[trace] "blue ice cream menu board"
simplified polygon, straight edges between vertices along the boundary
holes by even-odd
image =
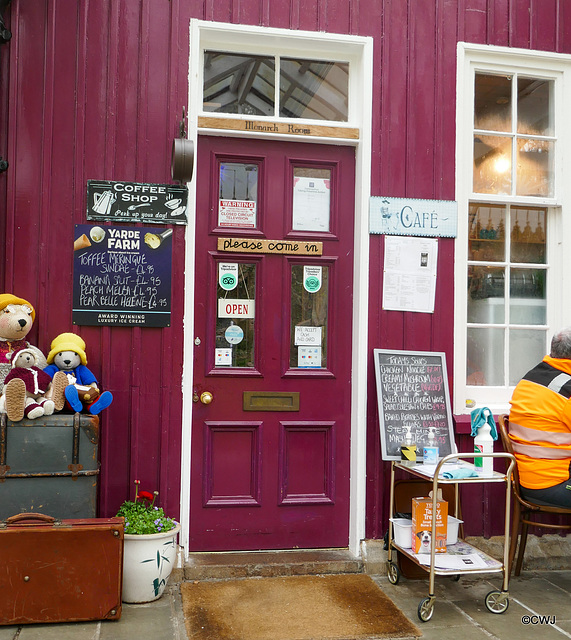
[[[73,288],[73,310],[72,319],[74,324],[97,326],[103,325],[161,327],[170,326],[172,245],[172,229],[113,226],[97,226],[80,224],[75,226]]]

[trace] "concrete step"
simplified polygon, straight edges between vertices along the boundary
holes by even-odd
[[[261,577],[350,573],[362,573],[364,569],[362,558],[356,557],[346,549],[328,549],[323,550],[260,551],[252,552],[190,553],[189,558],[185,561],[181,578],[185,580],[208,580],[253,577]]]

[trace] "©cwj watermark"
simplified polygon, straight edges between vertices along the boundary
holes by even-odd
[[[556,616],[536,615],[524,615],[521,620],[524,625],[535,625],[556,624]]]

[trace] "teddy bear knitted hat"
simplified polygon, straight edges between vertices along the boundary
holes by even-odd
[[[27,353],[31,354],[34,359],[34,365],[35,365],[37,357],[33,350],[29,348],[21,348],[23,349],[16,350],[10,354],[5,357],[10,360],[12,368],[15,368],[18,357],[20,355],[23,353]]]
[[[56,354],[63,351],[72,351],[80,356],[81,362],[85,366],[87,362],[86,352],[85,354],[86,345],[82,338],[78,335],[73,333],[63,333],[54,338],[51,344],[51,350],[47,357],[48,364],[52,363]]]
[[[35,312],[34,308],[27,300],[20,298],[8,293],[3,293],[5,294],[0,294],[0,311],[10,304],[23,305],[29,306],[32,311],[32,320],[35,321]]]

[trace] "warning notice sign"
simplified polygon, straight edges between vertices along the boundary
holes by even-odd
[[[252,228],[256,228],[256,202],[244,200],[219,200],[218,223],[218,227],[229,227]]]

